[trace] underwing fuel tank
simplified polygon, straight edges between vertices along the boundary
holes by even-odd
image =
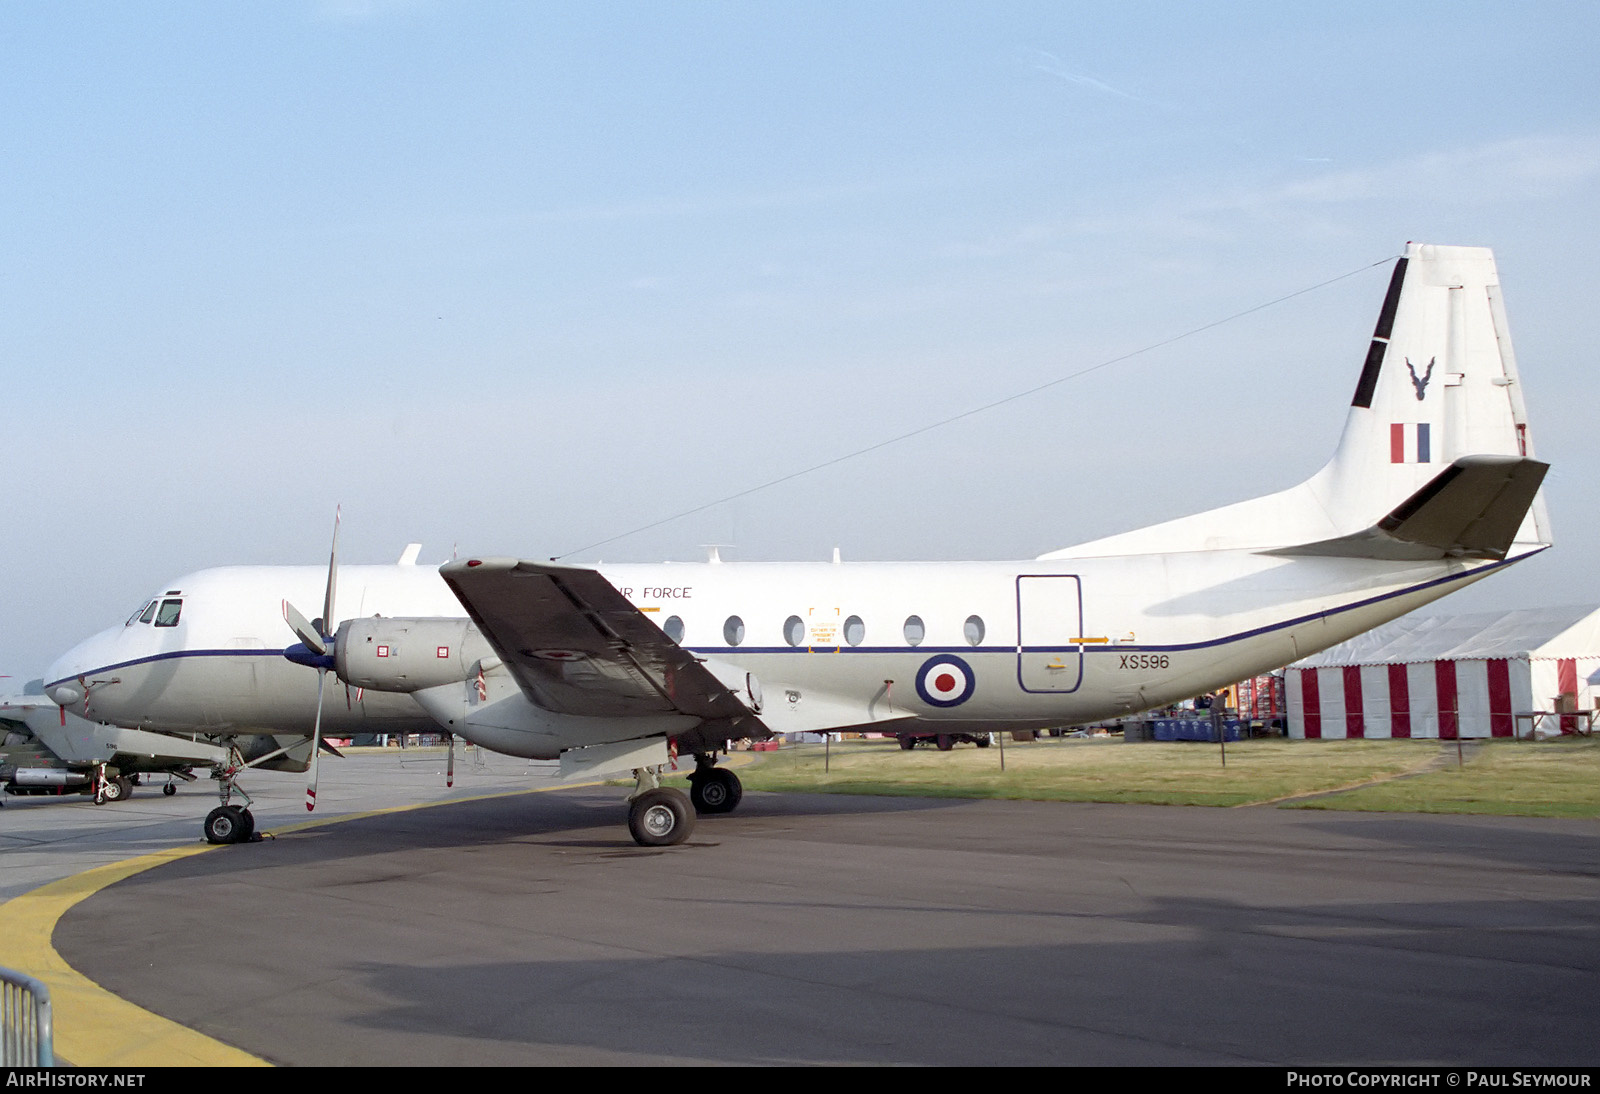
[[[372,617],[345,621],[340,627],[335,642],[335,669],[340,679],[352,686],[379,691],[410,693],[446,684],[463,682],[500,661],[469,619]]]
[[[12,781],[16,786],[31,787],[61,787],[86,785],[90,780],[87,774],[59,768],[17,768],[12,776]]]

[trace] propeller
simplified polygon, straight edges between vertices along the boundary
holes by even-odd
[[[283,654],[290,661],[318,669],[318,683],[316,711],[312,733],[312,746],[309,766],[306,805],[308,812],[315,809],[320,755],[326,746],[321,734],[326,673],[335,667],[335,628],[332,623],[337,581],[337,543],[342,511],[340,506],[336,511],[322,616],[314,621],[308,621],[287,599],[281,603],[285,621],[300,640],[300,644],[286,649]]]

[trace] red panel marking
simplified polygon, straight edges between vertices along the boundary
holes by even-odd
[[[1361,666],[1344,666],[1343,675],[1346,721],[1346,737],[1350,739],[1364,739],[1364,724],[1362,704]]]
[[[376,656],[380,658],[387,658],[389,655],[389,647],[386,645],[379,645],[376,652]]]
[[[1398,464],[1404,462],[1405,454],[1405,439],[1404,432],[1405,428],[1403,424],[1396,423],[1391,425],[1391,462]]]
[[[1490,716],[1491,737],[1512,737],[1514,732],[1512,703],[1508,661],[1504,659],[1489,659],[1486,663],[1487,669]]]
[[[1317,673],[1316,669],[1300,669],[1301,679],[1302,701],[1305,727],[1304,733],[1305,739],[1321,739],[1321,715]]]
[[[1395,738],[1410,738],[1411,732],[1409,693],[1409,680],[1406,664],[1391,664],[1387,666],[1390,695],[1391,721],[1391,736]]]
[[[1557,690],[1559,694],[1570,694],[1576,699],[1578,689],[1575,659],[1564,658],[1558,660]],[[1560,719],[1560,731],[1564,734],[1577,732],[1577,718],[1573,715],[1563,715]]]
[[[437,658],[444,659],[449,657],[449,646],[438,646],[436,652]]]
[[[1434,663],[1436,680],[1439,727],[1439,735],[1441,739],[1457,739],[1459,735],[1458,699],[1457,692],[1456,666],[1454,661],[1441,660]]]

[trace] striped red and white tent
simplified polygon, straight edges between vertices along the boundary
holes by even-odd
[[[1593,710],[1600,691],[1588,678],[1600,669],[1600,608],[1585,606],[1449,616],[1404,617],[1288,667],[1285,674],[1291,738],[1433,738],[1510,737],[1517,734],[1571,732],[1581,727],[1578,718],[1547,713],[1563,709],[1560,696],[1570,696],[1566,710]]]

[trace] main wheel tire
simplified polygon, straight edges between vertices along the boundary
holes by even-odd
[[[207,841],[214,844],[229,844],[238,842],[244,824],[243,811],[234,806],[219,806],[209,813],[204,824],[204,831]]]
[[[989,748],[992,742],[990,735],[980,735],[976,738],[975,743],[978,748]]]
[[[163,787],[162,792],[164,796],[172,796],[176,794],[177,791],[176,784],[168,783]]]
[[[239,813],[242,827],[241,831],[234,842],[248,842],[252,840],[255,834],[255,819],[249,809],[236,807]]]
[[[127,788],[119,777],[105,779],[101,793],[101,797],[104,802],[115,802],[124,799],[127,795]]]
[[[713,768],[692,775],[690,779],[690,798],[697,813],[704,814],[723,814],[733,811],[742,799],[742,784],[734,772],[721,768]]]
[[[911,750],[915,748],[916,744],[916,738],[908,735],[898,737],[899,747],[903,750]]]
[[[651,847],[676,845],[686,840],[694,828],[694,812],[686,795],[676,789],[658,788],[647,792],[634,799],[630,805],[628,822],[631,833],[636,842],[643,846]]]
[[[120,776],[115,780],[121,786],[121,791],[120,800],[126,800],[132,796],[132,791],[135,784],[134,780],[127,776]]]
[[[953,737],[948,734],[938,734],[936,740],[936,746],[938,750],[943,752],[952,750],[954,743]]]

